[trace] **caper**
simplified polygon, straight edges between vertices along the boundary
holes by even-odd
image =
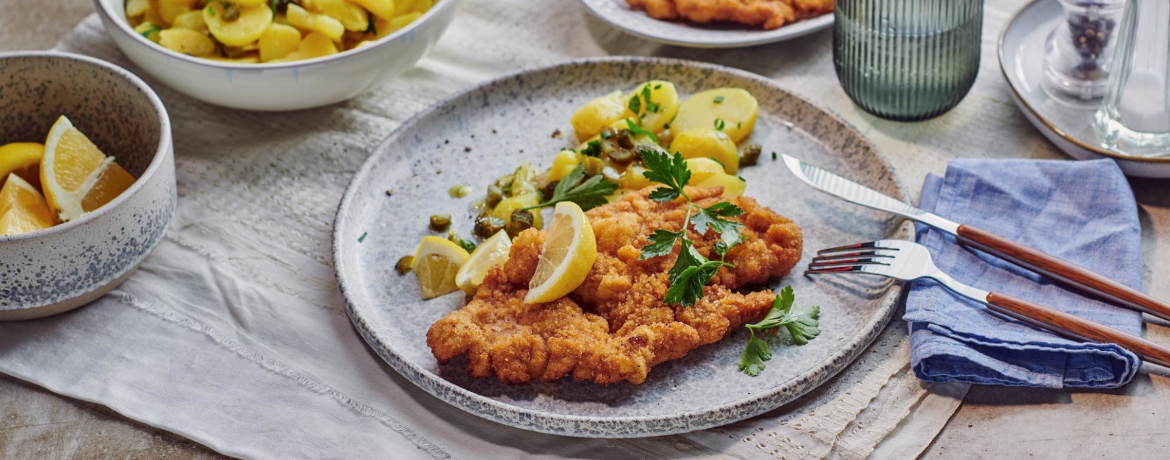
[[[494,235],[505,227],[506,223],[504,220],[494,217],[489,213],[485,212],[476,218],[473,233],[480,238],[489,238]]]
[[[623,149],[615,149],[608,154],[610,161],[619,165],[625,165],[634,160],[635,154],[631,149],[621,148]]]
[[[516,209],[511,215],[508,223],[506,227],[506,231],[510,237],[514,238],[520,233],[532,227],[534,223],[534,216],[530,211],[522,209]]]
[[[616,138],[616,142],[618,146],[624,149],[633,149],[635,145],[633,141],[630,136],[630,131],[627,129],[623,129],[618,131]]]
[[[551,181],[543,188],[542,193],[543,200],[547,201],[551,199],[559,182],[560,181]]]
[[[437,214],[430,216],[430,225],[432,230],[437,231],[441,231],[447,228],[451,223],[451,216],[448,214]]]
[[[758,144],[750,144],[744,148],[742,158],[740,162],[741,166],[753,166],[757,164],[762,151],[762,146]]]
[[[462,198],[468,195],[471,190],[471,186],[464,184],[451,187],[448,192],[451,197],[458,198]]]
[[[225,8],[222,15],[223,20],[229,22],[233,22],[239,19],[240,15],[240,8],[237,4],[233,3],[225,3]]]
[[[600,174],[602,170],[605,165],[601,159],[593,157],[587,157],[583,159],[583,163],[585,166],[585,171],[587,176],[591,177]]]
[[[414,259],[413,256],[404,256],[398,260],[395,266],[396,271],[400,275],[404,275],[411,271]]]

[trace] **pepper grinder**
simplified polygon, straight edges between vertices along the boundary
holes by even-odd
[[[1100,97],[1105,93],[1115,44],[1114,31],[1123,12],[1126,0],[1059,0],[1064,18],[1048,38],[1045,60],[1045,82],[1047,88],[1084,100],[1089,100]]]

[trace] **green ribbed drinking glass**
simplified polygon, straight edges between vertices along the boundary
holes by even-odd
[[[940,115],[959,103],[971,88],[979,70],[983,9],[983,0],[837,0],[835,9],[834,46],[834,64],[839,80],[848,96],[863,109],[882,118],[905,121],[928,119]]]

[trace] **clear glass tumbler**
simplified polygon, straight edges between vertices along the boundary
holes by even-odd
[[[1152,157],[1159,156],[1170,156],[1170,0],[1128,0],[1119,30],[1111,74],[1102,104],[1094,119],[1094,128],[1104,148],[1131,155]]]
[[[979,69],[982,32],[983,0],[837,0],[835,8],[834,47],[834,64],[839,80],[848,96],[863,109],[880,117],[905,121],[932,118],[946,112],[959,103],[971,88]]]

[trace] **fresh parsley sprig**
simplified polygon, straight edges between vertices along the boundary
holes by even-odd
[[[726,253],[742,240],[740,233],[743,224],[729,219],[743,215],[743,210],[728,202],[720,202],[705,208],[694,203],[683,189],[692,176],[684,157],[677,153],[672,155],[658,148],[643,146],[640,151],[647,171],[642,174],[651,181],[665,185],[651,192],[648,198],[658,202],[668,202],[682,197],[687,201],[686,216],[680,230],[676,232],[660,229],[654,231],[648,238],[650,243],[642,249],[640,260],[669,255],[676,244],[680,245],[679,257],[668,273],[670,285],[664,299],[666,304],[678,304],[684,307],[691,307],[703,296],[702,288],[708,284],[720,267],[733,265],[725,262]],[[687,235],[687,231],[692,225],[697,233],[705,236],[710,230],[720,234],[720,240],[715,244],[714,251],[721,257],[717,260],[711,260],[699,253]]]
[[[606,197],[613,194],[618,188],[616,183],[606,180],[602,176],[598,175],[586,178],[585,165],[581,164],[576,167],[567,175],[560,180],[554,189],[552,197],[548,201],[522,209],[528,210],[551,206],[563,201],[569,201],[578,204],[584,211],[606,203]]]
[[[764,362],[770,360],[772,356],[768,343],[756,336],[756,332],[784,327],[796,345],[803,345],[820,335],[819,320],[820,309],[816,306],[794,306],[794,294],[791,286],[786,286],[775,299],[771,308],[765,318],[759,322],[745,325],[751,335],[738,364],[739,369],[749,375],[756,376],[764,370],[765,366]]]

